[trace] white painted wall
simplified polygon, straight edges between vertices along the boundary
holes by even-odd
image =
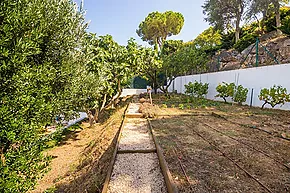
[[[250,104],[251,89],[254,89],[253,98],[253,106],[260,106],[264,103],[257,98],[262,88],[268,88],[274,85],[281,85],[286,88],[289,93],[290,91],[290,64],[283,64],[281,65],[266,66],[260,67],[243,69],[210,73],[177,77],[170,87],[169,86],[169,91],[177,90],[178,93],[184,93],[185,89],[184,85],[190,83],[188,82],[200,81],[204,83],[209,83],[209,91],[206,98],[216,100],[223,100],[220,98],[214,98],[217,93],[215,87],[220,83],[225,82],[229,83],[234,82],[239,84],[249,89],[247,100],[245,104]],[[282,107],[278,104],[276,108],[281,109],[290,110],[290,103],[286,103]],[[266,105],[265,107],[271,107]]]
[[[123,97],[131,95],[138,95],[142,93],[147,93],[147,89],[123,89],[122,92],[121,97]]]

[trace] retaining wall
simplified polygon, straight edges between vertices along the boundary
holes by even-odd
[[[290,91],[290,64],[283,64],[279,65],[267,66],[259,67],[218,72],[195,75],[181,76],[176,78],[169,88],[169,91],[177,90],[178,93],[184,93],[185,89],[184,85],[190,83],[188,82],[200,81],[204,83],[209,83],[209,91],[205,98],[209,99],[223,101],[221,98],[216,98],[216,86],[220,83],[225,82],[229,83],[234,82],[243,86],[249,89],[246,104],[250,105],[251,93],[253,88],[253,106],[260,106],[264,103],[257,98],[262,88],[268,88],[274,85],[281,85],[286,88],[289,93]],[[290,110],[290,103],[286,103],[282,106],[278,105],[275,108],[279,109]],[[265,107],[271,107],[266,105]]]

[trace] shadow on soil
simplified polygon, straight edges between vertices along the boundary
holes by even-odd
[[[86,159],[78,166],[74,172],[79,174],[75,176],[73,176],[73,180],[59,184],[56,187],[56,193],[71,192],[79,193],[86,192],[90,193],[91,192],[97,193],[102,191],[103,183],[106,177],[106,173],[108,169],[117,139],[117,135],[116,135],[113,141],[99,159],[90,158]],[[89,148],[83,152],[85,153],[83,154],[97,154],[101,152],[96,152],[95,148]]]
[[[63,177],[65,179],[58,182],[54,188],[54,192],[59,193],[68,192],[81,193],[86,192],[91,193],[89,192],[95,193],[102,192],[103,184],[105,180],[107,173],[109,165],[111,161],[118,136],[118,132],[120,128],[121,121],[122,121],[120,116],[118,120],[114,120],[110,121],[109,118],[115,113],[119,110],[125,107],[129,103],[129,99],[118,104],[118,108],[106,111],[102,116],[101,123],[105,123],[102,127],[98,134],[98,137],[90,142],[89,143],[82,152],[81,160],[77,166],[73,166],[75,167]],[[80,131],[75,131],[77,132],[69,134],[67,138],[61,143],[65,143],[67,139],[75,139]]]

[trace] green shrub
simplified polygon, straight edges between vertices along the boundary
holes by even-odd
[[[234,83],[229,83],[223,82],[223,83],[218,85],[216,88],[216,91],[219,93],[214,97],[219,97],[223,99],[226,103],[227,102],[226,99],[227,97],[231,97],[233,101],[238,103],[241,104],[246,101],[248,90],[249,89],[245,88],[241,85],[240,85],[236,87]]]
[[[272,12],[270,12],[268,19],[264,21],[264,25],[266,26],[262,26],[266,29],[266,32],[270,32],[276,30],[276,21],[275,14],[272,10]],[[280,12],[281,24],[282,26],[286,25],[284,24],[285,20],[284,19],[290,15],[290,8],[288,7],[282,7],[281,9],[280,7]]]
[[[171,108],[175,108],[175,104],[173,104],[172,103]]]
[[[258,36],[258,34],[254,33],[250,33],[244,36],[240,39],[238,41],[234,46],[234,47],[237,51],[241,52],[249,46],[254,43],[255,43],[256,39]]]
[[[282,32],[288,35],[290,35],[290,15],[289,15],[282,20],[282,24],[281,28],[280,28]]]
[[[234,102],[238,102],[236,103],[241,104],[246,101],[248,92],[248,89],[243,87],[242,85],[239,85],[236,89],[235,93],[233,97]]]
[[[0,87],[0,115],[1,119],[0,132],[0,192],[26,192],[33,189],[37,181],[47,170],[50,158],[42,154],[46,144],[42,139],[43,127],[53,121],[56,114],[68,114],[78,109],[81,100],[87,100],[87,98],[82,99],[82,90],[77,83],[83,78],[81,76],[78,80],[77,75],[87,75],[83,77],[90,77],[89,73],[81,73],[89,57],[84,54],[82,45],[86,43],[86,26],[83,15],[77,11],[73,1],[41,0],[25,0],[21,1],[1,0],[0,5],[0,72],[1,76]]]
[[[233,83],[229,83],[231,84],[224,82],[223,83],[218,85],[216,88],[216,91],[219,93],[214,97],[219,97],[223,99],[226,103],[227,102],[226,99],[228,97],[232,97],[234,94],[235,84]]]
[[[198,98],[202,98],[208,93],[208,89],[209,85],[208,83],[204,83],[195,81],[194,83],[190,82],[186,85],[185,84],[185,89],[186,89],[185,93]]]
[[[187,109],[191,109],[191,106],[189,105],[186,106]]]
[[[179,109],[183,109],[182,110],[184,109],[184,104],[179,104]]]
[[[285,104],[285,102],[290,102],[290,94],[287,94],[287,89],[279,85],[279,86],[274,85],[273,87],[270,87],[270,89],[264,88],[260,91],[259,99],[264,102],[262,106],[263,109],[266,104],[272,105],[270,106],[273,108],[279,104]]]
[[[235,32],[233,31],[231,31],[226,34],[222,34],[221,43],[221,49],[225,49],[227,50],[233,48],[233,47],[235,43]]]
[[[162,108],[167,108],[167,105],[166,104],[162,104]]]

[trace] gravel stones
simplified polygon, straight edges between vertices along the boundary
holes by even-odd
[[[164,180],[159,166],[159,162],[156,153],[135,153],[133,154],[118,154],[116,160],[111,178],[108,189],[108,193],[163,193],[167,192]]]
[[[154,146],[153,140],[150,134],[146,120],[138,119],[129,119],[127,120],[132,120],[125,123],[123,130],[121,134],[121,137],[119,145],[119,150],[140,150],[155,149],[155,144]]]
[[[117,154],[113,170],[108,187],[108,193],[163,193],[167,192],[165,182],[160,167],[158,158],[156,153],[124,153],[120,154]],[[147,150],[156,149],[154,142],[149,130],[147,120],[140,118],[129,118],[127,115],[131,114],[135,114],[139,112],[140,104],[131,103],[127,112],[126,116],[127,117],[123,128],[121,133],[121,137],[119,143],[118,150]]]
[[[128,114],[132,114],[139,113],[139,110],[140,104],[136,103],[131,103],[128,108],[127,112]]]

